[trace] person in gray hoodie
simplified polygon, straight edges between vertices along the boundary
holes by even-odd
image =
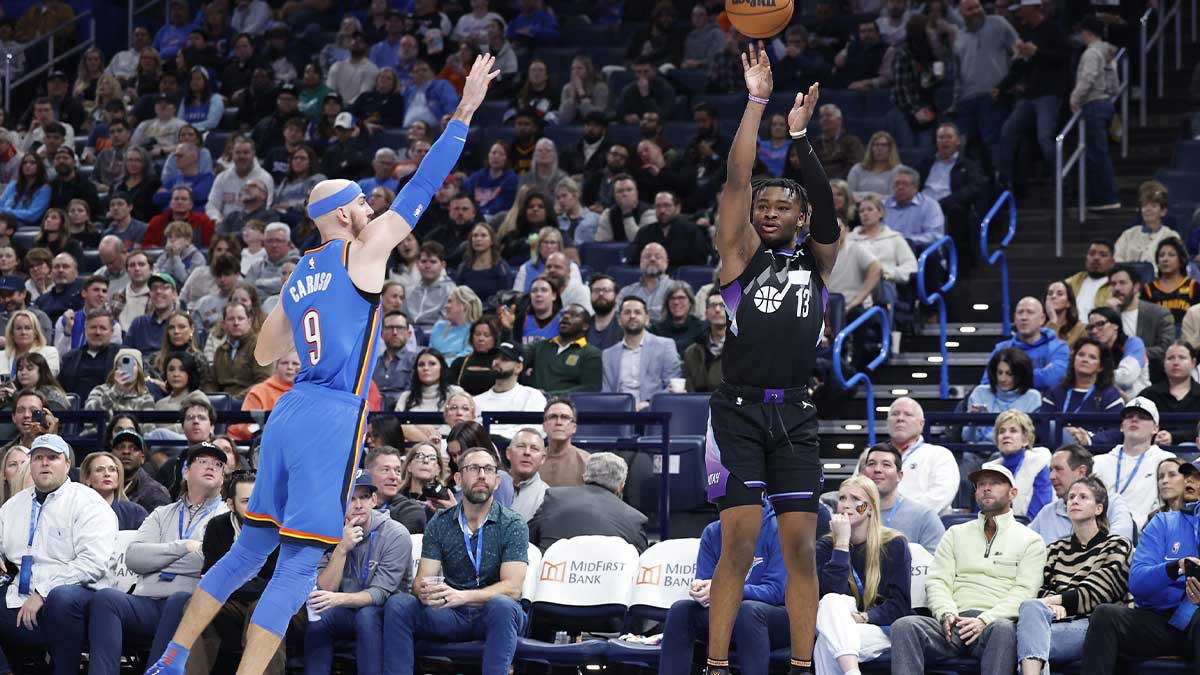
[[[93,598],[89,613],[88,632],[90,648],[89,675],[115,675],[119,673],[123,634],[140,639],[156,638],[166,601],[173,593],[193,591],[198,584],[204,562],[201,547],[207,523],[214,517],[228,511],[220,496],[224,476],[225,452],[210,442],[201,442],[189,448],[182,475],[187,484],[183,497],[177,501],[156,508],[143,523],[126,551],[124,564],[139,576],[133,591],[128,594],[118,589],[101,589]],[[170,637],[162,635],[162,644],[152,648],[152,653],[161,653]]]
[[[1086,144],[1087,202],[1093,208],[1108,210],[1121,207],[1109,148],[1108,130],[1115,114],[1112,98],[1117,94],[1119,83],[1115,58],[1118,48],[1104,41],[1105,24],[1098,16],[1085,16],[1080,23],[1080,39],[1086,47],[1078,66],[1075,86],[1070,95],[1070,108],[1073,113],[1082,112]]]
[[[439,319],[444,318],[444,308],[451,293],[457,286],[445,273],[445,249],[439,242],[427,241],[421,245],[418,261],[420,281],[409,290],[405,305],[413,324],[428,333]]]
[[[356,660],[359,671],[365,673],[382,673],[384,603],[399,590],[411,588],[413,571],[412,540],[406,528],[377,509],[377,488],[369,473],[361,472],[355,481],[354,494],[347,508],[342,540],[322,561],[317,580],[317,587],[308,598],[309,621],[305,636],[304,672],[308,675],[328,674],[332,667],[334,643],[336,639],[356,639]]]

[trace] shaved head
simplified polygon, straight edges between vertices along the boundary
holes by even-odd
[[[360,194],[346,204],[338,205],[313,220],[322,235],[322,240],[327,241],[348,228],[355,237],[360,232],[370,218],[373,212],[366,199],[366,195]],[[311,192],[308,201],[308,206],[311,207],[322,200],[337,194],[341,190],[353,184],[353,182],[345,179],[328,179],[317,184]]]

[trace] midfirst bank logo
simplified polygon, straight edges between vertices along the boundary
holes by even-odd
[[[666,587],[677,587],[688,586],[692,583],[695,573],[695,564],[664,564],[660,563],[652,566],[640,566],[636,585],[650,585]]]
[[[619,572],[624,569],[625,564],[620,562],[596,561],[564,561],[557,563],[543,561],[539,581],[575,584],[601,584],[601,575],[605,573]]]

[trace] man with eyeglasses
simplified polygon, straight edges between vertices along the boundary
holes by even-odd
[[[400,493],[399,488],[404,471],[402,451],[390,446],[378,446],[371,449],[367,454],[364,461],[364,468],[371,476],[376,488],[376,499],[380,510],[388,513],[392,519],[405,526],[410,534],[421,534],[425,530],[427,518],[426,510],[421,503]],[[417,457],[425,458],[419,453],[414,456],[414,461],[420,461]],[[437,457],[433,455],[431,461],[437,462]]]
[[[390,648],[385,652],[382,672],[386,675],[411,675],[414,671],[414,638],[438,641],[483,640],[482,671],[484,675],[507,675],[511,667],[518,637],[526,619],[519,602],[528,565],[529,530],[519,513],[497,503],[492,497],[499,484],[498,460],[490,449],[477,447],[465,449],[459,459],[461,467],[454,480],[463,488],[463,502],[438,513],[430,520],[423,537],[421,558],[412,586],[412,594],[395,593],[386,604],[383,630]]]
[[[384,347],[376,361],[373,379],[383,399],[382,410],[393,410],[401,393],[409,390],[417,353],[406,348],[410,335],[409,317],[401,310],[397,309],[386,313],[383,319],[382,338]]]
[[[577,411],[573,402],[564,395],[549,400],[544,411],[543,426],[546,433],[546,457],[539,470],[542,479],[549,487],[559,487],[578,486],[583,484],[583,474],[590,454],[572,444],[572,438],[577,429]]]
[[[319,620],[310,619],[305,634],[304,660],[306,673],[329,673],[332,667],[335,639],[354,639],[356,643],[356,666],[365,673],[381,673],[385,641],[389,636],[383,630],[385,604],[392,595],[405,593],[412,585],[412,541],[407,531],[387,515],[377,510],[377,489],[369,473],[361,473],[356,480],[346,513],[342,539],[324,558],[318,570],[317,587],[309,596],[307,603],[310,616],[318,616]]]
[[[143,523],[126,551],[125,561],[130,570],[139,575],[132,594],[114,588],[98,590],[90,606],[88,632],[90,649],[89,673],[96,675],[119,672],[123,639],[153,639],[150,658],[155,659],[165,649],[170,634],[161,620],[168,598],[175,593],[190,593],[199,581],[204,563],[202,547],[206,527],[210,520],[227,512],[227,507],[221,498],[226,454],[209,441],[193,445],[188,449],[183,471],[186,490],[179,500],[155,509]]]
[[[593,211],[599,213],[614,204],[614,184],[619,177],[629,175],[632,150],[630,146],[623,143],[614,143],[608,147],[604,156],[605,166],[601,169],[586,172],[582,188],[582,203]]]
[[[706,299],[705,312],[707,330],[683,351],[682,368],[686,391],[691,392],[705,392],[714,390],[722,380],[721,360],[728,322],[728,316],[719,288],[713,288]]]
[[[183,434],[179,434],[170,429],[162,428],[153,430],[146,436],[151,445],[156,440],[186,440],[189,445],[196,445],[212,441],[217,417],[215,409],[204,392],[197,390],[188,394],[181,403],[180,412]],[[153,464],[159,468],[155,471],[155,478],[175,496],[180,488],[178,464],[180,460],[178,447],[159,446],[152,449],[150,455]]]

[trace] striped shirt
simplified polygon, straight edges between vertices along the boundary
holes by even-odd
[[[1088,616],[1099,604],[1131,602],[1128,586],[1132,547],[1128,539],[1099,531],[1088,544],[1081,544],[1074,535],[1056,541],[1049,546],[1044,573],[1044,582],[1038,597],[1060,595],[1068,616]]]

